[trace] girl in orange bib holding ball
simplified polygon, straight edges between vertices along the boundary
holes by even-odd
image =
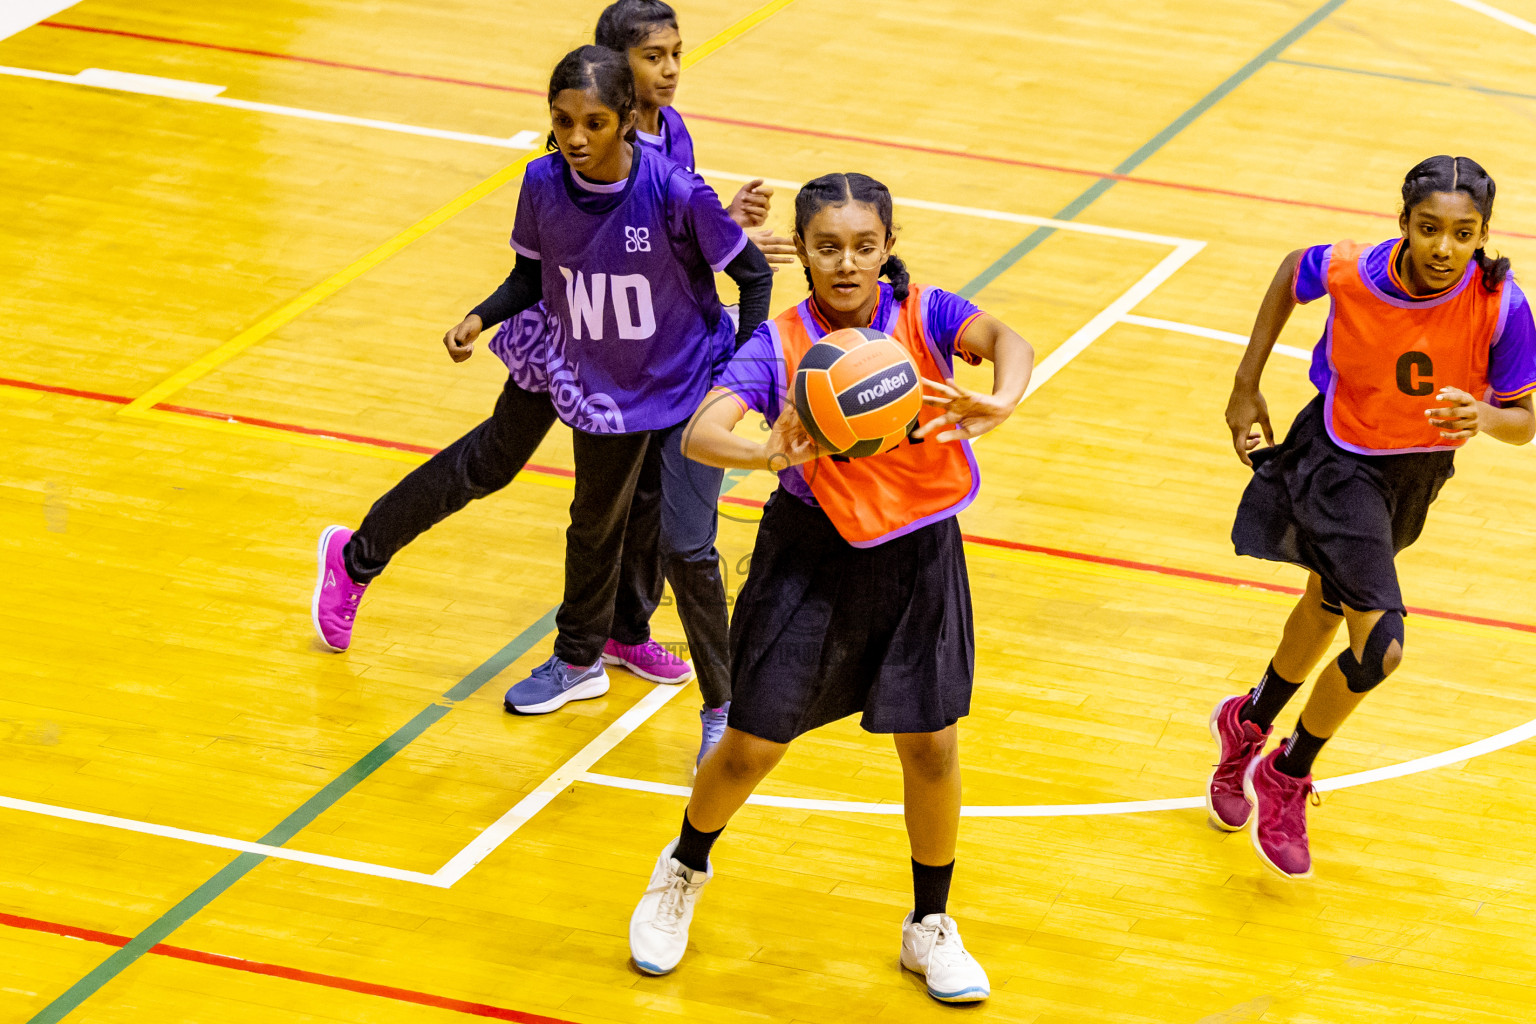
[[[1511,444],[1529,443],[1536,427],[1530,394],[1536,389],[1536,323],[1505,259],[1491,258],[1485,251],[1496,186],[1481,166],[1466,157],[1436,156],[1411,169],[1402,187],[1401,237],[1366,246],[1348,242],[1296,251],[1285,257],[1264,301],[1229,402],[1227,417],[1237,455],[1255,470],[1238,509],[1232,537],[1238,553],[1296,564],[1310,570],[1306,592],[1291,614],[1266,675],[1249,694],[1225,698],[1212,713],[1211,729],[1222,750],[1206,796],[1212,823],[1236,831],[1255,818],[1253,843],[1266,864],[1287,876],[1307,876],[1312,869],[1305,814],[1314,757],[1361,700],[1399,665],[1404,647],[1404,607],[1393,558],[1418,538],[1429,507],[1452,474],[1454,451],[1479,432]],[[1328,296],[1328,326],[1314,353],[1311,376],[1320,393],[1298,416],[1283,444],[1262,448],[1260,434],[1273,445],[1267,409],[1257,384],[1269,353],[1295,305]],[[1260,756],[1277,714],[1326,655],[1341,622],[1348,627],[1349,647],[1323,669],[1288,741],[1268,756]]]
[[[1022,337],[956,294],[909,284],[903,263],[892,254],[892,199],[884,186],[862,174],[832,174],[806,184],[796,198],[795,240],[813,292],[805,302],[759,327],[720,377],[684,435],[688,457],[723,468],[776,470],[781,484],[764,507],[748,579],[739,595],[731,622],[733,700],[725,737],[702,762],[678,839],[663,849],[630,926],[630,951],[639,969],[657,975],[672,971],[684,953],[695,900],[712,873],[708,856],[714,840],[798,735],[854,713],[869,732],[892,734],[903,769],[905,814],[912,855],[914,906],[902,926],[901,963],[926,977],[929,994],[945,1002],[975,1002],[990,994],[986,974],[966,950],[947,908],[961,803],[956,722],[969,711],[974,655],[969,586],[956,514],[973,499],[980,478],[967,441],[1001,424],[1023,398],[1033,363],[1033,350]],[[818,340],[872,329],[892,338],[932,390],[910,435],[895,434],[878,454],[846,459],[819,450],[795,411],[796,371]],[[993,393],[974,393],[953,382],[952,359],[994,361]],[[731,432],[750,408],[774,425],[761,445]],[[875,405],[903,383],[896,367],[875,374],[864,397]]]

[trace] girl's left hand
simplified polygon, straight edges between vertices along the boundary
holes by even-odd
[[[762,179],[756,179],[740,188],[728,206],[728,216],[743,228],[757,227],[765,222],[768,214],[773,189],[764,185]]]
[[[1015,409],[1014,405],[994,395],[971,391],[951,379],[940,383],[923,378],[923,386],[937,393],[923,395],[923,404],[944,407],[944,414],[921,425],[911,436],[919,441],[941,427],[954,426],[934,438],[939,442],[976,438],[994,429],[1005,421]]]
[[[1439,429],[1442,439],[1469,439],[1481,431],[1481,403],[1470,394],[1452,387],[1443,387],[1435,397],[1447,405],[1426,410],[1425,415],[1431,425]]]

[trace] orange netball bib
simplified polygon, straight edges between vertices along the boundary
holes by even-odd
[[[979,486],[979,473],[968,441],[938,443],[930,438],[914,442],[909,437],[884,453],[852,460],[820,457],[800,469],[815,498],[844,539],[855,547],[872,547],[957,513],[973,500]],[[924,328],[922,288],[914,285],[899,310],[891,335],[910,354],[922,376],[938,381],[950,375],[941,363]],[[816,340],[806,326],[807,303],[786,311],[770,323],[784,359],[786,381],[793,381],[800,361]],[[921,424],[943,414],[926,405],[918,415]]]
[[[1347,450],[1368,455],[1431,451],[1459,447],[1465,441],[1444,439],[1425,417],[1425,410],[1436,406],[1435,394],[1448,385],[1485,400],[1488,395],[1489,352],[1501,323],[1509,290],[1503,284],[1493,293],[1482,287],[1479,265],[1470,263],[1461,282],[1444,295],[1414,303],[1393,297],[1378,288],[1365,273],[1364,259],[1371,247],[1344,241],[1333,246],[1326,273],[1331,306],[1325,338],[1331,379],[1326,392],[1325,419],[1331,439]]]

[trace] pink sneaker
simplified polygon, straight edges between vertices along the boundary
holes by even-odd
[[[1256,724],[1240,720],[1239,713],[1249,698],[1247,694],[1224,698],[1214,707],[1209,721],[1211,734],[1220,746],[1220,760],[1209,780],[1206,797],[1209,816],[1213,825],[1224,831],[1238,831],[1249,823],[1253,806],[1243,791],[1243,778],[1251,762],[1260,755],[1271,730],[1260,730]]]
[[[693,678],[694,670],[688,662],[678,657],[652,638],[639,645],[626,645],[609,638],[602,652],[602,661],[608,664],[621,666],[641,677],[654,682],[668,684],[681,684]]]
[[[1306,806],[1310,797],[1314,805],[1320,803],[1312,784],[1312,777],[1297,779],[1278,771],[1273,765],[1282,751],[1278,749],[1265,756],[1254,760],[1245,773],[1243,785],[1248,799],[1254,806],[1257,818],[1251,841],[1262,860],[1275,871],[1290,878],[1309,878],[1312,872],[1306,824]]]
[[[325,529],[320,538],[318,548],[318,573],[312,601],[312,621],[322,642],[333,652],[343,652],[349,647],[352,630],[360,599],[368,584],[355,583],[347,573],[342,552],[353,531],[341,526],[334,525]]]

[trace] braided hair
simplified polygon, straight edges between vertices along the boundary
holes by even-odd
[[[1461,192],[1469,196],[1482,216],[1485,226],[1490,222],[1496,190],[1496,184],[1480,164],[1467,157],[1437,155],[1422,161],[1408,172],[1402,186],[1403,216],[1407,217],[1415,206],[1435,192]],[[1481,270],[1483,287],[1489,291],[1497,290],[1509,272],[1510,260],[1506,257],[1490,257],[1483,248],[1478,248],[1473,255]]]
[[[860,202],[874,207],[886,230],[888,239],[893,235],[893,202],[890,192],[884,184],[864,174],[839,172],[821,176],[803,185],[795,198],[795,232],[802,237],[811,219],[824,208],[844,205],[849,202]],[[886,257],[879,273],[890,280],[894,297],[898,303],[906,299],[909,289],[909,274],[903,261],[892,253]],[[813,283],[808,266],[805,270],[808,287]]]

